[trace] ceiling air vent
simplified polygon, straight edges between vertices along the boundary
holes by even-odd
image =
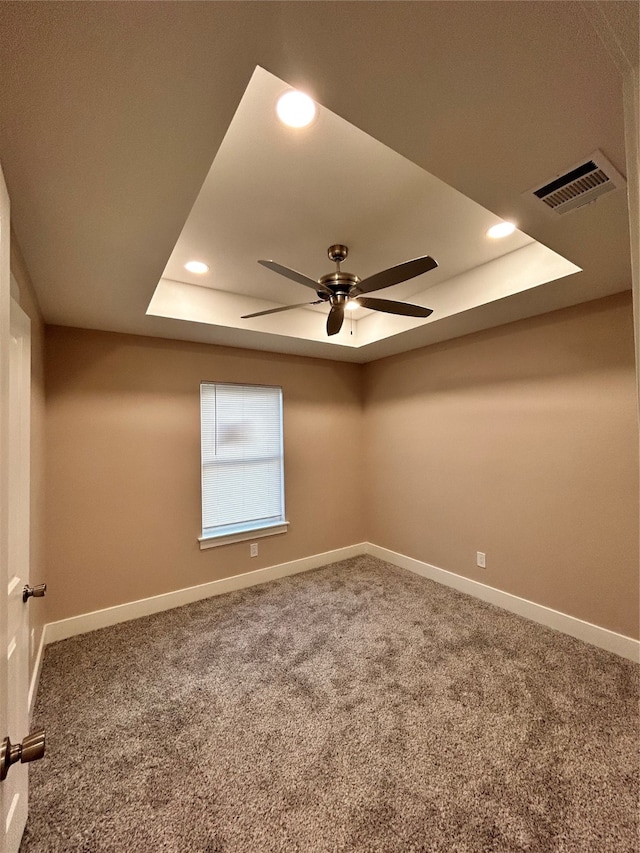
[[[555,215],[563,215],[595,201],[602,195],[624,186],[626,182],[623,177],[604,156],[600,151],[596,151],[586,160],[578,164],[567,171],[526,192],[524,196],[531,196],[543,203],[547,211]]]

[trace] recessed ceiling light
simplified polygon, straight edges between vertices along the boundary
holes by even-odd
[[[200,261],[189,261],[184,265],[186,270],[193,273],[202,274],[206,273],[209,269],[208,265]]]
[[[512,223],[508,222],[502,222],[490,227],[486,233],[489,238],[500,238],[505,237],[511,234],[516,230],[516,226]]]
[[[316,106],[314,102],[310,97],[303,93],[298,91],[293,90],[286,93],[279,98],[276,109],[278,116],[282,122],[288,126],[297,128],[309,125],[314,119],[316,112]]]

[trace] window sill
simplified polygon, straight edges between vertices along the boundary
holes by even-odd
[[[251,530],[247,530],[227,535],[211,536],[202,536],[198,538],[200,550],[203,550],[224,545],[285,533],[286,533],[289,523],[287,520],[267,527],[262,527]]]

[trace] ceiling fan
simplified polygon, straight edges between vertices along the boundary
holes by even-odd
[[[370,297],[365,294],[391,286],[432,270],[439,265],[431,256],[420,257],[392,267],[361,280],[355,275],[341,270],[340,265],[348,256],[348,247],[337,244],[328,248],[328,258],[336,263],[336,271],[325,275],[316,280],[270,260],[259,260],[258,263],[288,278],[314,290],[319,298],[314,301],[262,311],[247,315],[242,315],[242,319],[254,318],[310,305],[329,303],[331,307],[327,321],[327,335],[332,336],[339,332],[343,324],[345,307],[350,304],[378,311],[412,317],[425,318],[433,314],[432,310],[408,303]]]

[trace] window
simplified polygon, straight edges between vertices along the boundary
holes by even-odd
[[[213,383],[202,382],[201,387],[202,532],[200,547],[205,548],[246,539],[286,532],[287,524],[284,514],[284,493],[282,403],[282,390],[278,387]]]

